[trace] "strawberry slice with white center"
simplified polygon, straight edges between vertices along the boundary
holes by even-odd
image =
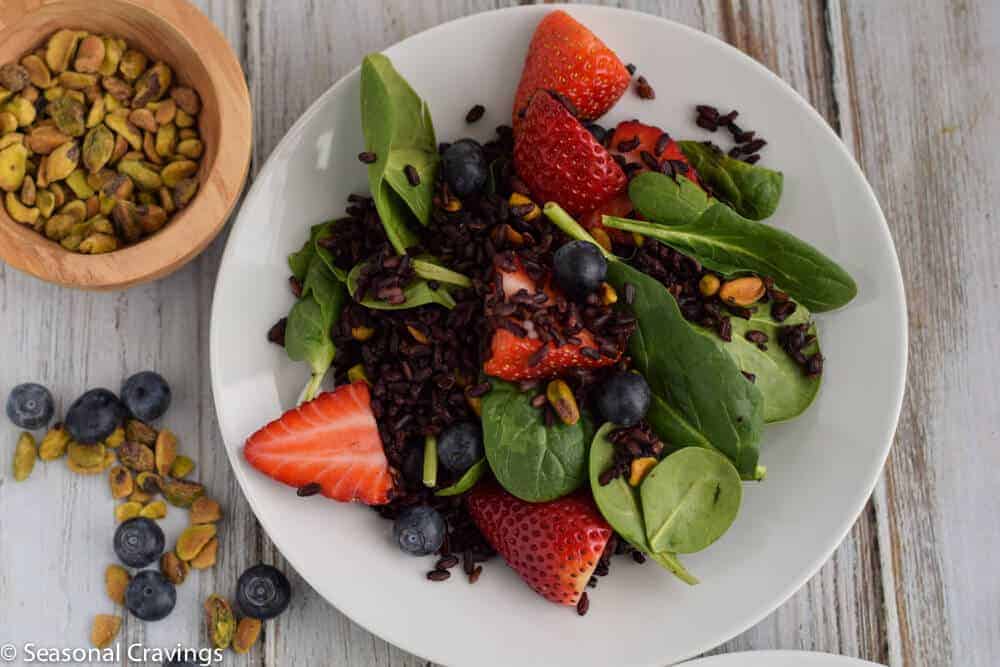
[[[390,502],[395,485],[394,475],[386,457],[371,406],[368,384],[356,382],[326,393],[285,413],[253,434],[244,445],[244,457],[255,468],[276,480],[297,488],[317,483],[325,497],[344,502],[356,501],[369,505],[380,505]]]

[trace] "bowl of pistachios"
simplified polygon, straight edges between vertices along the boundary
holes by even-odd
[[[250,165],[252,118],[249,94],[241,67],[229,44],[210,20],[186,0],[101,0],[99,13],[91,0],[45,0],[8,3],[0,27],[0,259],[13,267],[58,285],[95,290],[120,289],[168,276],[199,254],[221,231],[240,194]]]

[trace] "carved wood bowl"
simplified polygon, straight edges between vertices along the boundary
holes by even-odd
[[[198,174],[199,190],[193,201],[175,214],[160,231],[134,244],[104,255],[86,255],[72,252],[12,219],[0,205],[0,258],[9,265],[49,282],[80,289],[99,290],[120,289],[168,276],[202,252],[223,228],[239,196],[249,168],[252,145],[252,114],[248,89],[237,56],[214,24],[187,0],[0,0],[0,64],[19,61],[26,53],[41,46],[61,27],[119,36],[154,60],[163,60],[173,69],[175,81],[195,89],[203,105],[198,117],[198,130],[205,147]]]

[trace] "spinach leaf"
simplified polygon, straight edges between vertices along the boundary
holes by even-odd
[[[673,553],[653,553],[646,537],[646,531],[642,507],[639,494],[623,477],[618,477],[604,486],[599,483],[600,474],[611,466],[614,458],[614,446],[608,439],[608,434],[615,428],[614,424],[606,423],[598,431],[591,446],[589,461],[589,476],[592,494],[603,516],[617,533],[636,548],[648,554],[658,563],[689,584],[695,584],[699,581],[687,571]]]
[[[347,278],[347,271],[335,264],[333,255],[329,250],[321,245],[319,241],[330,236],[332,228],[342,220],[338,219],[325,222],[313,227],[312,236],[315,249],[315,254],[319,257],[334,276],[341,282],[346,282]]]
[[[393,304],[368,296],[359,302],[369,308],[379,310],[401,310],[435,303],[451,309],[457,304],[443,285],[436,290],[431,288],[426,280],[416,277],[404,290],[405,301],[400,304]],[[347,288],[352,297],[356,295],[359,276],[366,262],[361,262],[350,271],[347,278]]]
[[[783,322],[778,324],[771,316],[769,305],[761,305],[749,320],[732,316],[732,342],[726,342],[720,339],[715,332],[701,327],[696,328],[730,354],[741,370],[755,375],[755,384],[764,395],[764,420],[769,423],[786,421],[799,415],[811,405],[817,394],[821,383],[821,377],[807,377],[789,355],[779,346],[778,333],[781,326],[796,325],[810,321],[810,314],[804,306],[799,305],[794,313]],[[745,335],[749,330],[762,331],[768,336],[767,350],[763,351],[746,339]],[[809,356],[819,351],[818,339],[802,351]],[[808,331],[811,335],[818,336],[814,322]]]
[[[647,171],[632,179],[628,188],[629,197],[638,211],[646,218],[661,224],[673,225],[691,223],[698,219],[714,202],[701,188],[685,177],[675,179],[661,173]]]
[[[288,265],[294,277],[300,281],[304,281],[312,260],[316,256],[314,240],[312,235],[304,244],[300,250],[293,253],[288,256]]]
[[[375,154],[376,160],[368,166],[369,185],[380,217],[393,247],[401,254],[419,241],[407,224],[412,217],[425,226],[430,222],[434,184],[439,161],[434,131],[429,109],[395,68],[387,57],[381,54],[369,54],[363,61],[361,69],[361,116],[367,150]],[[412,186],[404,171],[408,165],[416,169],[420,183]]]
[[[292,361],[304,361],[310,366],[311,378],[302,394],[301,402],[312,400],[320,389],[324,376],[333,362],[336,350],[331,338],[331,328],[338,317],[346,296],[343,284],[336,281],[319,287],[318,280],[313,290],[304,294],[293,307],[289,314],[286,330],[286,352]]]
[[[321,258],[317,254],[311,263],[303,283],[303,297],[311,296],[318,302],[322,309],[324,318],[333,323],[342,308],[345,294],[342,282],[333,274]]]
[[[750,479],[756,475],[763,420],[764,399],[760,390],[745,378],[731,356],[715,344],[710,338],[699,333],[684,320],[674,299],[661,283],[621,261],[611,261],[608,268],[607,280],[621,293],[626,283],[634,286],[637,294],[631,307],[638,321],[638,328],[630,340],[629,348],[636,367],[649,383],[653,398],[647,418],[658,434],[674,446],[698,446],[718,450],[732,461],[741,475]]]
[[[635,288],[635,297],[631,308],[638,322],[638,328],[629,341],[630,352],[637,368],[649,383],[653,396],[647,419],[660,437],[676,447],[697,446],[715,449],[727,456],[745,478],[757,479],[762,473],[757,464],[763,420],[763,397],[760,391],[741,374],[732,357],[707,337],[698,332],[684,320],[674,299],[662,284],[602,249],[608,260],[607,280],[621,294],[629,283]],[[550,202],[544,205],[544,212],[555,225],[572,238],[597,244],[589,234],[558,205]]]
[[[695,257],[705,266],[726,275],[750,272],[773,278],[777,286],[813,312],[823,312],[846,305],[857,293],[857,285],[847,272],[817,249],[789,233],[771,226],[745,219],[723,204],[716,203],[694,222],[682,225],[669,226],[605,216],[602,221],[608,227],[639,233],[658,240],[685,254]]]
[[[464,275],[449,269],[440,264],[435,258],[428,256],[422,256],[413,260],[412,265],[416,275],[427,280],[467,288],[472,286],[472,281]]]
[[[727,458],[716,452],[708,449],[689,447],[672,453],[655,466],[642,482],[640,492],[648,542],[655,552],[692,553],[705,549],[725,533],[735,520],[742,498],[742,487],[739,474]]]
[[[346,272],[334,263],[332,253],[317,242],[330,235],[330,230],[340,220],[331,220],[311,226],[310,236],[299,251],[288,256],[288,263],[293,275],[300,281],[305,281],[314,257],[320,257],[327,267],[341,282],[346,281]]]
[[[706,144],[695,141],[680,141],[678,145],[702,180],[709,186],[713,193],[742,216],[752,220],[762,220],[771,216],[777,208],[783,188],[783,173],[747,163],[729,156]]]
[[[541,502],[556,499],[573,491],[586,479],[588,450],[593,433],[593,427],[589,418],[583,414],[576,425],[557,423],[547,428],[544,422],[542,411],[530,405],[531,395],[520,391],[516,385],[492,379],[492,390],[483,397],[482,416],[485,451],[491,468],[498,481],[510,493],[528,502]]]
[[[460,495],[471,489],[482,477],[485,473],[487,469],[487,462],[485,458],[479,460],[468,469],[457,482],[448,487],[439,490],[435,492],[435,496],[451,496]]]

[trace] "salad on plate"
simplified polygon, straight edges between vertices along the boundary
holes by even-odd
[[[497,554],[540,596],[586,614],[592,589],[620,554],[637,563],[651,561],[690,585],[699,582],[682,559],[715,543],[737,518],[744,484],[765,482],[761,445],[768,424],[794,419],[808,408],[819,391],[824,362],[813,314],[848,305],[858,291],[852,277],[820,250],[766,222],[780,204],[783,174],[758,163],[767,141],[737,124],[738,112],[695,105],[697,132],[725,138],[728,148],[702,138],[678,139],[648,118],[608,126],[599,123],[625,93],[654,99],[655,88],[584,26],[559,9],[541,19],[528,49],[509,124],[485,144],[466,137],[439,144],[428,105],[381,53],[366,57],[361,68],[361,113],[366,150],[357,157],[368,175],[369,193],[351,195],[344,216],[312,226],[302,247],[288,257],[295,304],[267,335],[310,370],[299,404],[246,439],[243,454],[252,467],[308,496],[365,504],[392,523],[392,540],[404,554],[434,559],[426,578],[441,582],[461,570],[473,584]],[[476,104],[465,119],[474,124],[484,113]]]

